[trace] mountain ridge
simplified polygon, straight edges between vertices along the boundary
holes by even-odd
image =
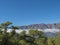
[[[20,29],[60,29],[60,25],[59,27],[60,23],[49,24],[45,24],[41,23],[43,24],[32,24],[24,26],[19,26]]]

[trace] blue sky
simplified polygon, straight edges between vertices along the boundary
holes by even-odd
[[[10,21],[14,23],[14,25],[26,25],[33,24],[46,23],[55,23],[60,22],[60,0],[0,0],[0,23],[8,21]]]

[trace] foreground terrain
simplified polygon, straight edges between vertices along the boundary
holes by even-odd
[[[16,26],[11,26],[11,31],[9,31],[10,29],[7,28],[10,24],[13,24],[11,22],[5,22],[5,23],[3,23],[0,25],[0,45],[60,45],[60,31],[59,30],[56,31],[56,30],[49,29],[48,30],[47,29],[42,31],[42,30],[40,30],[38,29],[38,30],[35,29],[33,30],[33,29],[31,29],[27,31],[27,30],[19,30],[19,27]],[[52,38],[51,35],[55,35],[55,33],[57,33],[57,35],[52,37]],[[51,33],[51,35],[47,35]],[[52,30],[51,32],[50,30]],[[48,32],[48,33],[47,33]],[[47,34],[46,33],[47,33]]]

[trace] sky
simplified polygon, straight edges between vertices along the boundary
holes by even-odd
[[[2,23],[8,21],[12,22],[14,26],[15,25],[21,26],[24,25],[34,24],[47,23],[45,24],[50,23],[56,23],[60,22],[60,0],[0,0],[0,23]]]

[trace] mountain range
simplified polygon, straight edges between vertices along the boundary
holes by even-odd
[[[56,33],[60,31],[60,23],[49,24],[45,24],[41,23],[43,24],[34,24],[22,26],[19,26],[20,29],[15,31],[18,33],[19,33],[24,30],[27,32],[31,29],[38,29],[39,31],[43,31],[45,36],[50,38],[51,37],[55,37],[59,34]],[[11,30],[7,31],[10,32],[10,31]]]
[[[60,29],[60,25],[59,27],[60,23],[49,24],[45,24],[41,23],[42,24],[33,24],[25,26],[21,26],[18,28],[23,29]]]

